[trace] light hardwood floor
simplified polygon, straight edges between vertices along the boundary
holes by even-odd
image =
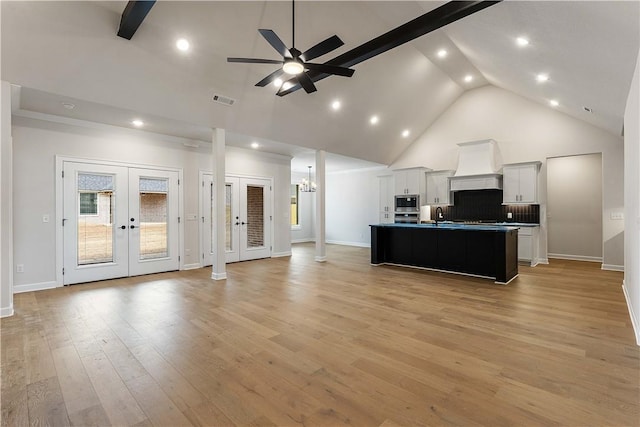
[[[360,426],[435,425],[566,425],[570,426],[639,425],[639,356],[621,288],[622,273],[600,271],[599,264],[561,261],[533,268],[521,266],[519,279],[504,287],[486,280],[394,267],[369,265],[369,249],[328,245],[328,263],[315,263],[312,245],[294,245],[293,257],[229,264],[227,282],[210,281],[210,268],[115,280],[15,295],[15,316],[1,320],[2,425],[114,425],[161,426],[203,425]]]

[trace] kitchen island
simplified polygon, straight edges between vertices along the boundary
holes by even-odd
[[[497,284],[506,284],[518,276],[518,227],[499,225],[443,224],[407,224],[395,223],[387,224],[371,225],[371,261],[372,265],[387,264],[415,267],[470,275],[494,279]]]

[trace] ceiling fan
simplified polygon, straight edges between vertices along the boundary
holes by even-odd
[[[284,74],[291,76],[281,87],[276,95],[283,96],[288,89],[295,84],[302,86],[307,93],[316,92],[317,88],[306,71],[314,71],[325,74],[351,77],[356,70],[340,66],[308,62],[334,50],[345,44],[338,36],[334,35],[315,45],[304,52],[302,52],[295,48],[295,0],[292,0],[292,47],[288,48],[273,30],[267,29],[258,29],[259,32],[266,40],[284,59],[279,60],[252,58],[243,58],[229,57],[226,61],[236,63],[271,64],[281,64],[281,67],[257,83],[256,86],[263,87],[279,78]]]

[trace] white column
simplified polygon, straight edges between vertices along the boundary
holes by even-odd
[[[326,153],[322,150],[318,150],[316,153],[316,183],[317,187],[316,194],[316,215],[315,228],[316,234],[315,238],[316,242],[316,246],[315,261],[320,262],[326,262],[325,229],[325,192],[326,188],[325,181],[325,161]]]
[[[212,219],[214,226],[214,248],[212,272],[211,278],[215,280],[222,280],[226,279],[225,243],[225,223],[226,219],[225,202],[225,129],[214,128],[212,138],[212,162],[214,193],[214,215]]]
[[[10,316],[14,313],[13,306],[13,229],[12,212],[13,208],[12,197],[12,141],[11,118],[11,86],[9,82],[0,81],[0,131],[1,135],[0,144],[0,317]]]

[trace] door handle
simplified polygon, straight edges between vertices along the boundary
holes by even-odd
[[[130,227],[131,229],[135,229],[137,227],[135,225],[131,225]]]
[[[244,225],[248,225],[250,223],[246,222],[243,222],[240,224]]]
[[[236,226],[240,224],[241,223],[237,222],[235,224]]]
[[[126,225],[122,225],[120,228],[124,230],[126,229]]]

